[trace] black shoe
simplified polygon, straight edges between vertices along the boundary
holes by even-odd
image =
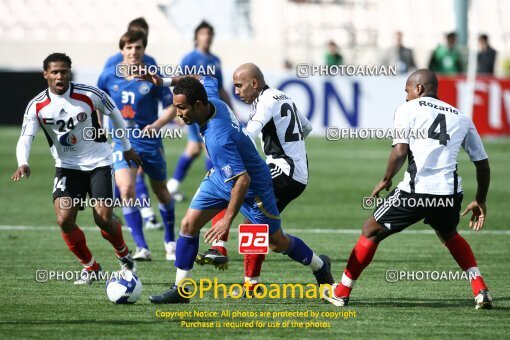
[[[326,255],[321,255],[318,257],[323,260],[324,264],[322,268],[317,271],[313,272],[313,273],[316,278],[317,282],[319,285],[324,284],[328,284],[332,285],[335,282],[331,272],[331,262],[328,256]]]
[[[492,298],[489,291],[485,289],[484,290],[480,290],[478,295],[475,298],[475,309],[492,309],[493,305],[492,300]]]
[[[170,289],[166,291],[159,295],[153,295],[149,296],[150,303],[161,304],[172,304],[185,303],[189,303],[190,298],[185,296],[190,294],[187,289],[182,287],[180,288],[174,285]]]
[[[136,263],[133,259],[132,255],[130,250],[127,255],[123,257],[118,259],[121,267],[121,270],[129,270],[133,272],[134,273],[136,273]]]
[[[197,254],[195,261],[197,264],[202,265],[209,264],[213,265],[219,269],[224,270],[228,268],[228,264],[229,260],[228,256],[222,254],[217,250],[212,248],[208,250],[203,254]]]

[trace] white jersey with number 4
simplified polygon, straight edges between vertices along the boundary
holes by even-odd
[[[307,157],[304,139],[306,135],[303,131],[303,121],[307,119],[298,111],[294,102],[281,91],[273,88],[266,87],[259,95],[253,104],[250,121],[259,122],[262,126],[261,137],[264,153],[267,157],[265,162],[276,166],[270,171],[273,178],[283,173],[300,183],[307,184],[308,178],[308,170]]]
[[[401,190],[412,193],[416,193],[440,195],[450,195],[462,191],[461,179],[457,174],[457,157],[461,147],[467,152],[471,161],[480,161],[488,158],[479,135],[471,119],[452,106],[440,100],[430,97],[422,97],[402,104],[395,112],[394,127],[396,131],[409,131],[408,138],[398,138],[393,140],[393,145],[401,143],[409,144],[408,167],[403,180],[398,186]],[[419,131],[425,131],[425,135]]]
[[[55,167],[87,171],[103,166],[107,166],[113,163],[111,146],[107,142],[106,138],[95,138],[99,124],[96,109],[108,116],[115,108],[114,103],[104,92],[94,87],[71,82],[68,91],[61,95],[54,94],[48,89],[42,92],[29,102],[24,117],[21,136],[30,136],[35,137],[39,129],[43,130],[49,144],[51,152],[55,160]]]

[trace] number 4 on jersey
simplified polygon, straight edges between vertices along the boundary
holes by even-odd
[[[66,189],[66,176],[65,176],[60,179],[60,180],[56,177],[55,176],[54,182],[53,193],[58,189],[60,189],[63,193]]]
[[[444,114],[440,113],[439,113],[428,130],[428,138],[439,140],[439,143],[446,146],[448,141],[449,139],[450,141],[450,136],[447,132],[446,123],[446,118]],[[439,132],[435,132],[438,126],[439,124]]]

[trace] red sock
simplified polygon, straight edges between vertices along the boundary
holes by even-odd
[[[212,222],[212,227],[214,227],[217,222],[224,217],[225,213],[226,213],[226,209],[223,210],[213,217]],[[228,233],[219,240],[223,241],[228,241],[229,233]],[[214,246],[213,249],[215,249]]]
[[[99,265],[95,261],[88,247],[87,246],[85,236],[82,230],[77,226],[76,226],[67,233],[62,232],[62,236],[67,245],[69,249],[79,260],[86,268],[86,269],[95,270],[99,269]]]
[[[480,275],[476,260],[470,246],[464,238],[460,234],[456,234],[445,243],[445,245],[449,250],[451,254],[463,271],[475,273],[475,278],[471,280],[472,289],[474,296],[478,295],[479,291],[483,289],[488,289],[484,282],[482,276]]]
[[[108,240],[112,245],[118,258],[121,258],[127,255],[129,250],[124,240],[123,236],[120,222],[117,222],[113,232],[109,233],[101,229],[101,233],[104,239]]]
[[[342,277],[342,280],[335,289],[335,295],[339,297],[349,297],[351,291],[354,285],[354,281],[358,279],[361,273],[371,262],[378,246],[378,244],[361,235],[357,243],[351,252],[344,274],[347,278]]]
[[[256,277],[260,276],[262,265],[263,262],[265,258],[265,254],[245,254],[244,259],[245,278],[246,277]]]
[[[226,256],[228,256],[228,253],[226,248],[222,245],[214,245],[210,247],[212,248],[211,249],[217,250],[219,252],[223,255]]]

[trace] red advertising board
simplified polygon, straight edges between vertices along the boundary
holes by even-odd
[[[485,136],[510,136],[510,79],[500,79],[492,77],[477,77],[475,84],[473,115],[472,119],[480,135]],[[469,96],[469,90],[467,84],[466,77],[439,77],[439,98],[444,101],[460,109],[461,111],[466,112],[466,107]]]

